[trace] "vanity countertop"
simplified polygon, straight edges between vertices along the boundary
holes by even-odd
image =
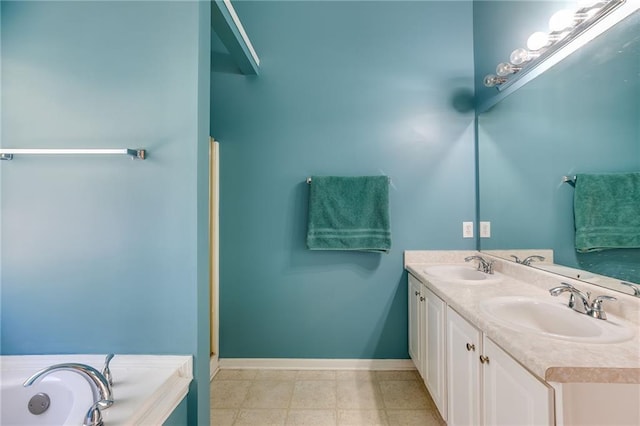
[[[524,296],[553,299],[548,290],[566,279],[501,260],[495,260],[497,269],[503,269],[503,279],[499,282],[488,284],[461,284],[435,278],[424,273],[423,269],[429,265],[447,263],[461,263],[466,255],[479,253],[457,251],[433,258],[426,256],[405,256],[405,269],[417,278],[450,306],[506,351],[533,374],[548,382],[571,383],[631,383],[640,384],[640,330],[638,318],[638,302],[631,296],[620,295],[617,303],[624,303],[624,319],[637,326],[633,339],[618,343],[579,343],[511,330],[482,313],[479,306],[482,301],[495,297],[510,296]],[[528,278],[533,274],[543,274],[537,282],[531,284]],[[600,295],[608,292],[596,287],[594,293]],[[526,283],[517,273],[520,269],[527,278]],[[585,283],[577,283],[578,288],[592,287]],[[566,295],[562,295],[562,300],[568,299]]]

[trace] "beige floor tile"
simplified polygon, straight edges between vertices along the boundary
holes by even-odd
[[[387,416],[390,426],[440,426],[440,423],[435,419],[430,411],[426,410],[387,410]]]
[[[447,426],[446,422],[443,420],[434,403],[434,407],[431,411],[431,413],[435,421],[434,425],[443,426]]]
[[[377,380],[376,371],[360,370],[338,370],[336,373],[336,380]]]
[[[299,380],[336,380],[336,371],[332,370],[299,370],[296,379]]]
[[[234,380],[228,381],[220,381],[222,380],[212,382],[210,398],[211,408],[239,408],[242,404],[247,394],[252,382],[248,381],[238,381]]]
[[[336,382],[323,380],[296,381],[292,399],[290,408],[315,409],[335,409],[336,405]]]
[[[387,409],[432,409],[433,406],[422,383],[417,381],[380,381],[379,384],[384,404]]]
[[[385,410],[338,410],[337,417],[338,415],[338,426],[383,426],[388,425]]]
[[[269,408],[273,409],[280,408],[288,408],[293,391],[294,385],[294,381],[270,380],[257,380],[252,382],[242,406],[244,408]]]
[[[255,379],[258,380],[295,380],[298,372],[295,370],[272,370],[258,370]]]
[[[214,377],[213,381],[224,380],[253,380],[257,374],[257,370],[250,370],[235,369],[231,370],[219,370],[217,374]]]
[[[375,371],[376,379],[380,381],[397,381],[412,380],[416,380],[420,379],[420,377],[416,370],[400,370],[396,371]]]
[[[238,414],[237,418],[234,425],[259,426],[284,425],[286,420],[287,412],[285,409],[241,409]]]
[[[210,426],[232,426],[236,416],[238,410],[232,409],[211,409],[210,414]]]
[[[303,425],[326,426],[331,426],[336,425],[336,413],[334,409],[316,410],[301,410],[293,409],[288,412],[286,423],[286,425]]]
[[[337,382],[337,407],[347,409],[385,409],[382,398],[377,382],[373,381],[345,381],[341,380]]]

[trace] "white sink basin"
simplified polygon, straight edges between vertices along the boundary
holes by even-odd
[[[498,282],[502,280],[502,275],[498,273],[489,274],[479,271],[471,265],[449,264],[444,264],[440,265],[434,265],[426,267],[423,270],[425,274],[443,280],[467,284],[486,284]]]
[[[577,342],[594,343],[612,343],[625,341],[631,339],[634,335],[634,328],[627,322],[611,314],[607,314],[608,320],[596,319],[584,314],[576,312],[567,306],[565,302],[558,302],[526,297],[506,296],[491,299],[481,302],[480,307],[482,312],[500,323],[504,326],[519,331],[533,333],[555,338]]]

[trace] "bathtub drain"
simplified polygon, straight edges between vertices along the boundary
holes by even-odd
[[[28,407],[29,412],[35,415],[39,415],[45,412],[49,408],[50,404],[50,400],[49,396],[45,393],[38,393],[29,400]]]

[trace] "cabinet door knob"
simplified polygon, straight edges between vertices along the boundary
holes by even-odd
[[[470,351],[475,351],[475,344],[473,344],[467,343],[466,346],[467,350]]]
[[[425,297],[421,296],[420,299],[420,301],[424,301],[425,299]]]
[[[484,363],[488,364],[489,362],[489,357],[482,355],[481,354],[479,358],[481,363],[486,364]]]
[[[415,295],[418,296],[420,294],[419,291],[415,291]]]

